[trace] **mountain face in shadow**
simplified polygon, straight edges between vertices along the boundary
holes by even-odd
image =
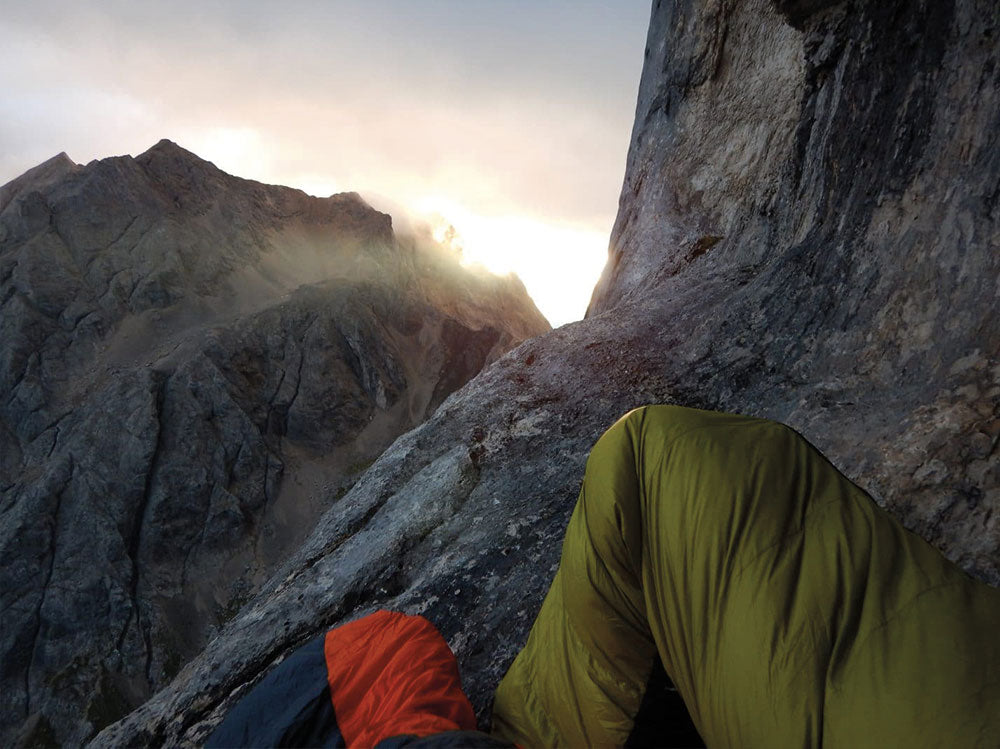
[[[318,200],[299,191],[235,178],[165,140],[137,158],[111,158],[79,167],[62,153],[0,189],[0,535],[2,612],[0,694],[5,739],[76,744],[146,700],[204,646],[306,536],[322,513],[336,505],[362,472],[396,437],[420,423],[484,366],[519,342],[550,329],[517,280],[470,273],[425,236],[395,237],[390,219],[351,193]]]

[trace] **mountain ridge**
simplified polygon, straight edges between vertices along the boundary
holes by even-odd
[[[390,218],[351,193],[317,199],[297,190],[234,178],[168,140],[135,157],[114,157],[79,166],[58,155],[5,186],[6,205],[0,213],[0,546],[7,561],[2,571],[3,722],[0,735],[15,743],[47,740],[75,744],[142,701],[196,653],[300,539],[318,515],[350,488],[360,471],[399,434],[419,423],[487,362],[548,326],[517,280],[470,273],[428,237],[395,237]]]

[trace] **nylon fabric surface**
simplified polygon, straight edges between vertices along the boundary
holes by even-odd
[[[378,612],[331,630],[326,635],[325,647],[330,691],[340,728],[349,747],[372,747],[383,739],[406,734],[423,737],[442,732],[476,730],[476,719],[470,703],[462,691],[457,663],[445,640],[431,623],[422,617],[386,611]]]
[[[346,746],[338,728],[329,692],[324,645],[325,636],[319,636],[294,651],[234,705],[206,742],[207,749],[233,749],[237,747],[322,747],[326,749],[339,749]]]
[[[598,441],[590,456],[581,493],[567,529],[560,566],[527,641],[498,688],[494,706],[494,733],[523,746],[616,746],[628,739],[654,659],[659,657],[708,747],[1000,746],[1000,591],[973,580],[883,511],[792,429],[771,421],[670,406],[649,406],[627,414]]]

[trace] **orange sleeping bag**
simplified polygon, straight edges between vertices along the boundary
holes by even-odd
[[[336,749],[347,747],[377,747],[381,749],[505,749],[512,745],[477,731],[474,710],[461,688],[457,662],[444,638],[426,618],[382,610],[326,632],[294,650],[233,706],[205,744],[209,748],[306,746]]]
[[[371,615],[329,631],[324,644],[330,690],[340,729],[348,746],[373,746],[385,738],[405,734],[421,737],[445,731],[475,730],[476,722],[472,707],[462,690],[456,661],[446,642],[431,623],[422,617],[381,610]]]

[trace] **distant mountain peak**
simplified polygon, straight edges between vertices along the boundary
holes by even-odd
[[[163,138],[137,158],[148,155],[167,155],[185,157],[201,161],[205,161],[200,157],[167,138]]]
[[[26,188],[37,189],[50,182],[60,178],[79,166],[63,151],[58,154],[33,167],[14,179],[0,187],[0,212],[4,209],[13,197]]]
[[[162,139],[135,158],[136,162],[143,165],[162,164],[183,164],[203,169],[207,168],[224,174],[215,164],[203,158],[168,139]]]
[[[64,150],[44,162],[38,167],[42,168],[47,167],[51,168],[60,166],[71,167],[77,166],[76,164],[68,155]]]
[[[308,533],[329,504],[321,486],[343,495],[367,466],[398,436],[421,423],[483,367],[525,339],[549,329],[524,290],[476,276],[447,259],[396,241],[389,216],[367,205],[356,192],[316,199],[299,190],[230,176],[167,139],[138,156],[115,156],[76,166],[63,154],[16,180],[0,217],[0,543],[6,557],[0,587],[34,596],[32,605],[4,612],[0,632],[0,746],[53,742],[79,746],[94,732],[139,704],[214,636],[215,629]],[[37,631],[38,653],[60,647],[37,622],[44,595],[78,643],[49,668],[22,656],[21,633]],[[72,610],[77,590],[97,591],[101,604],[70,622],[58,612]],[[59,516],[95,518],[85,530],[54,519],[61,493],[70,494]],[[86,560],[70,567],[88,581],[63,583],[62,554]],[[45,541],[14,548],[27,527],[46,529]],[[89,688],[69,690],[49,673],[61,673],[72,662],[72,680]],[[76,484],[66,490],[39,482],[46,470]],[[176,617],[173,601],[205,601],[207,616],[183,603]],[[12,696],[32,709],[11,711]],[[43,579],[35,572],[51,567],[60,571]],[[45,451],[29,448],[51,438]]]

